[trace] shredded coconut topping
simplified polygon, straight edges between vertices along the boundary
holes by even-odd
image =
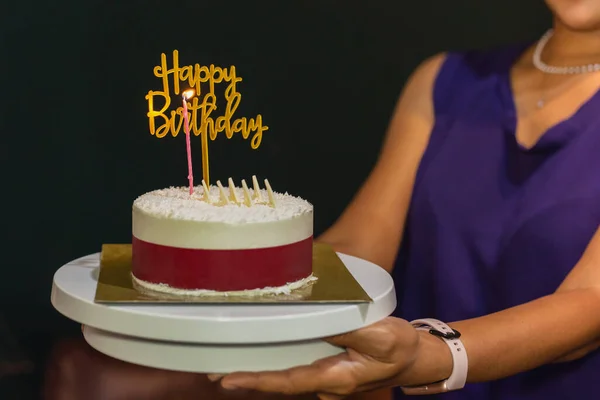
[[[211,185],[209,189],[210,204],[204,200],[204,190],[202,186],[194,187],[194,193],[190,196],[188,187],[172,187],[149,192],[137,198],[133,203],[133,207],[154,216],[182,220],[231,223],[247,223],[270,222],[289,219],[311,212],[313,208],[312,204],[305,200],[286,193],[280,193],[274,192],[277,207],[273,207],[268,204],[258,202],[253,189],[249,189],[253,204],[249,207],[243,204],[234,204],[220,205],[220,196],[219,187]],[[237,199],[244,199],[244,190],[240,187],[235,187]],[[268,198],[267,190],[261,189],[260,194],[263,201]],[[229,198],[228,186],[226,190]]]

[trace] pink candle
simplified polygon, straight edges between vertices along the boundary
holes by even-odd
[[[193,96],[195,92],[191,89],[185,90],[182,95],[183,99],[183,106],[184,126],[186,138],[187,159],[188,163],[188,170],[189,192],[191,196],[193,193],[193,174],[192,163],[191,146],[189,125],[188,114],[187,100]]]

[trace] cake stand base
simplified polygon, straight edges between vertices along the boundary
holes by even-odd
[[[319,359],[341,353],[343,349],[331,345],[319,339],[307,341],[291,342],[270,344],[242,345],[232,345],[202,344],[147,340],[116,334],[85,326],[84,331],[85,339],[91,347],[109,356],[123,361],[148,367],[171,370],[200,373],[228,373],[238,371],[257,371],[285,369],[309,364]]]
[[[372,299],[373,303],[353,304],[209,304],[146,304],[108,305],[94,302],[100,254],[93,254],[68,263],[59,269],[54,277],[51,299],[53,306],[65,316],[84,325],[84,337],[93,348],[109,356],[128,362],[155,368],[202,373],[225,373],[242,370],[249,371],[274,370],[309,364],[319,359],[341,353],[343,349],[324,342],[322,338],[355,330],[378,321],[390,315],[396,307],[396,297],[393,282],[388,273],[372,263],[340,253],[342,261]]]

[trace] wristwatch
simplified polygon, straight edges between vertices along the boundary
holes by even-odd
[[[468,371],[468,357],[464,346],[460,338],[461,334],[450,327],[445,323],[436,319],[427,318],[411,321],[411,324],[418,330],[424,330],[444,341],[450,349],[453,361],[453,367],[451,375],[445,380],[421,386],[414,386],[400,387],[405,395],[421,395],[441,393],[462,389],[465,385]]]

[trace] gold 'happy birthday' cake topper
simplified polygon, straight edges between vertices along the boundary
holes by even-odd
[[[149,132],[157,138],[162,138],[170,134],[175,138],[183,128],[186,135],[190,189],[190,195],[193,190],[193,179],[189,141],[191,133],[201,138],[203,177],[206,184],[210,186],[208,162],[208,138],[214,141],[222,131],[229,140],[236,133],[240,133],[244,139],[250,139],[251,149],[256,149],[261,145],[263,133],[269,129],[263,122],[260,113],[254,118],[241,117],[234,119],[234,114],[241,103],[241,95],[236,86],[243,78],[236,76],[236,67],[232,66],[224,68],[213,65],[205,66],[199,64],[179,66],[179,52],[175,49],[172,54],[172,67],[168,66],[166,53],[161,54],[161,63],[153,68],[154,75],[162,80],[162,89],[158,91],[150,90],[145,97],[148,103]],[[214,118],[213,113],[217,108],[217,97],[214,87],[221,84],[226,85],[224,92],[226,103],[223,114]],[[183,105],[169,111],[172,103],[172,95],[180,97]],[[163,106],[157,106],[156,102],[161,102]]]

